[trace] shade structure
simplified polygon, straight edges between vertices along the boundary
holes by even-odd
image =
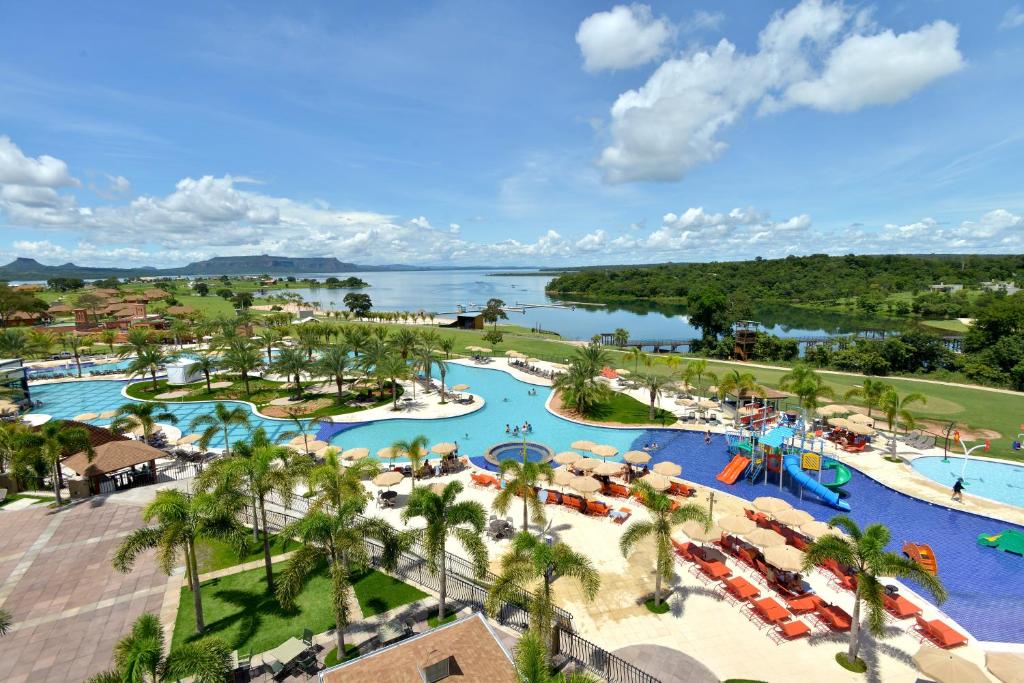
[[[293,438],[289,441],[287,445],[293,446],[304,447],[306,443],[308,443],[309,438],[302,435],[300,435]]]
[[[466,384],[457,384],[451,387],[451,391],[457,391],[459,392],[468,390],[470,387]]]
[[[695,400],[688,398],[680,398],[675,400],[675,402],[677,405],[689,407],[695,405]]]
[[[454,452],[458,448],[456,444],[449,442],[443,442],[433,446],[430,452],[441,455],[448,455]]]
[[[613,457],[618,454],[618,449],[613,446],[605,444],[600,444],[592,447],[590,452],[602,458]]]
[[[536,363],[541,362],[540,359],[532,357],[528,357],[530,358],[527,358],[527,362],[532,363]]]
[[[590,451],[596,444],[594,442],[587,440],[579,440],[572,442],[571,447],[576,450]]]
[[[850,412],[845,405],[838,404],[830,404],[828,405],[820,406],[815,409],[816,414],[823,417],[828,417],[846,414]]]
[[[430,485],[430,490],[434,493],[438,495],[442,495],[448,483],[443,482],[439,482]]]
[[[795,527],[799,527],[813,520],[813,516],[802,510],[792,508],[775,513],[774,518],[780,523]]]
[[[583,457],[572,451],[563,451],[553,457],[554,462],[560,465],[565,465],[572,464],[578,461]]]
[[[571,481],[576,477],[571,472],[565,469],[556,469],[551,478],[551,483],[560,486],[565,486],[570,485]]]
[[[95,419],[100,415],[94,412],[87,412],[82,414],[78,415],[73,418],[74,421],[81,422],[87,421]]]
[[[1024,683],[1024,654],[1009,652],[988,652],[986,656],[986,668],[997,678],[1004,683]]]
[[[708,390],[709,394],[717,394],[718,392],[718,386],[716,385],[709,385]]]
[[[402,457],[405,453],[395,452],[392,447],[383,447],[378,450],[376,454],[378,458],[392,460],[398,457]]]
[[[681,466],[675,463],[664,461],[655,464],[651,469],[656,473],[668,477],[676,477],[681,474],[682,470]]]
[[[833,427],[844,429],[848,429],[854,424],[845,418],[837,417],[835,418],[831,418],[828,420],[828,424]]]
[[[866,424],[855,422],[848,420],[847,430],[855,434],[861,435],[870,436],[875,434],[875,429]]]
[[[775,514],[792,507],[789,503],[784,500],[774,497],[762,496],[754,499],[753,504],[758,511]]]
[[[706,529],[703,524],[695,520],[688,520],[681,525],[682,531],[691,539],[701,542],[711,541],[721,537],[722,531],[718,526],[712,525]]]
[[[602,462],[593,469],[593,474],[604,476],[615,476],[621,474],[623,468],[623,464],[618,462]]]
[[[785,545],[786,541],[784,537],[776,532],[769,529],[758,528],[743,536],[745,539],[752,544],[761,548],[767,548]]]
[[[929,645],[923,645],[913,657],[913,659],[919,670],[937,683],[985,683],[989,680],[982,670],[976,665],[961,657],[948,651]]]
[[[98,417],[101,419],[108,419],[112,418],[116,416],[117,412],[116,410],[109,410],[111,411],[106,411],[99,414]]]
[[[325,457],[330,452],[338,453],[339,449],[335,446],[329,444],[314,451],[313,450],[313,454],[319,457]]]
[[[864,424],[871,426],[874,424],[874,418],[861,413],[853,413],[847,417],[850,422]]]
[[[801,571],[804,559],[804,553],[793,546],[785,545],[767,547],[764,551],[765,561],[776,568],[783,571]]]
[[[648,473],[639,480],[647,483],[652,488],[656,491],[666,491],[671,485],[671,483],[667,477],[656,473]]]
[[[821,521],[813,520],[803,524],[799,528],[800,532],[814,540],[816,540],[827,535],[843,535],[841,531]]]
[[[758,527],[754,521],[744,516],[738,515],[731,515],[719,519],[717,523],[720,528],[724,531],[733,534],[743,535],[748,534],[755,530]]]
[[[515,350],[511,349],[505,352],[504,356],[511,358],[521,358],[525,357],[525,355]]]
[[[601,461],[591,458],[583,458],[573,463],[572,467],[577,470],[590,472],[599,465]]]
[[[624,454],[623,459],[625,462],[636,465],[642,465],[648,463],[651,459],[651,455],[642,451],[629,451]]]
[[[477,347],[476,350],[483,353],[491,353],[493,350],[491,348],[485,347]]]
[[[377,475],[372,481],[372,484],[383,487],[390,487],[395,485],[402,481],[404,475],[400,472],[391,470]]]
[[[202,438],[201,434],[194,433],[183,436],[176,441],[176,445],[185,445],[194,443],[198,441]]]
[[[368,457],[369,453],[368,449],[364,447],[355,447],[343,451],[341,455],[342,459],[347,460],[355,460]]]
[[[324,441],[311,439],[304,446],[301,442],[294,447],[300,449],[305,448],[307,452],[313,453],[322,450],[331,444]]]
[[[596,493],[602,487],[599,481],[590,476],[575,476],[570,482],[570,486],[575,490],[581,493],[588,494]]]
[[[696,404],[699,408],[706,409],[713,409],[718,407],[717,403],[711,400],[707,399],[700,399]]]

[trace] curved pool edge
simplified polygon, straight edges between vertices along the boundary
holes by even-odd
[[[906,465],[918,476],[938,486],[951,487],[950,483],[940,481],[915,467],[913,463],[923,460],[930,460],[934,459],[943,460],[943,456],[921,454],[909,460]],[[1004,506],[1024,512],[1024,503],[1020,504],[1014,502],[1002,500],[979,494],[966,489],[966,494],[972,499],[977,499],[996,506]],[[973,458],[972,462],[983,465],[1014,468],[1020,470],[1024,476],[1024,466],[1018,463],[995,458],[991,459]],[[955,460],[962,460],[962,455],[954,458],[946,459],[946,463]],[[971,477],[967,476],[967,488],[971,486]]]

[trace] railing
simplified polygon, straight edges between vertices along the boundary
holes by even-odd
[[[658,679],[619,657],[582,638],[579,634],[558,629],[557,638],[557,653],[577,662],[588,670],[612,683],[661,683]]]

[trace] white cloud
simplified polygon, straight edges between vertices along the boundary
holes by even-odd
[[[576,242],[575,249],[581,252],[586,253],[601,251],[606,247],[606,231],[599,229],[597,231],[587,234]]]
[[[664,18],[654,18],[648,5],[634,4],[629,6],[619,5],[608,11],[595,13],[582,21],[576,34],[576,39],[584,59],[584,69],[593,72],[604,70],[625,69],[641,65],[651,61],[663,54],[674,32],[672,25]]]
[[[449,233],[455,235],[460,234],[461,230],[461,226],[456,223],[449,223]]]
[[[957,29],[942,20],[899,36],[888,30],[872,34],[865,14],[848,12],[840,3],[805,0],[789,11],[776,14],[759,34],[756,52],[745,54],[729,41],[664,61],[640,88],[622,93],[611,107],[611,141],[598,158],[607,182],[616,183],[641,180],[676,181],[694,166],[714,160],[728,147],[720,138],[722,131],[737,121],[750,107],[759,103],[762,113],[802,104],[832,111],[850,111],[874,104],[892,103],[909,97],[929,83],[962,67],[962,59],[956,48]]]
[[[811,228],[811,218],[805,213],[780,222],[772,221],[768,216],[750,208],[745,209],[735,208],[726,213],[707,212],[701,207],[691,207],[680,214],[668,213],[663,216],[661,226],[647,237],[644,246],[657,251],[683,251],[712,255],[724,255],[728,258],[736,258],[752,244],[772,239],[777,240],[792,239]]]
[[[48,155],[43,155],[33,158],[27,156],[6,136],[0,136],[0,184],[7,184],[43,187],[79,186],[79,181],[71,176],[65,162]]]
[[[1012,5],[1007,11],[1000,24],[1000,29],[1007,29],[1018,28],[1024,26],[1024,13],[1018,5]]]
[[[428,219],[424,216],[420,216],[412,219],[408,222],[413,226],[419,228],[428,230],[433,229]]]
[[[703,10],[696,10],[691,17],[684,25],[685,30],[693,32],[708,30],[717,30],[724,22],[725,18],[725,14],[721,12],[711,12]]]

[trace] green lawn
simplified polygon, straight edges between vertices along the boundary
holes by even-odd
[[[199,573],[203,574],[213,571],[263,558],[262,535],[260,541],[252,541],[252,533],[248,534],[249,545],[248,552],[240,559],[237,552],[229,543],[214,539],[205,539],[199,542],[196,547]],[[272,534],[270,538],[271,544],[271,556],[273,557],[295,549],[297,545],[293,542],[286,549],[284,539]]]
[[[40,502],[54,502],[54,498],[51,496],[45,496],[22,493],[13,494],[9,492],[3,502],[0,502],[0,507],[3,507],[17,500],[26,499],[35,501],[33,504]]]
[[[927,327],[955,333],[966,333],[970,328],[957,319],[952,319],[948,320],[923,320],[920,324]]]
[[[624,394],[615,392],[610,400],[596,407],[593,413],[587,416],[590,420],[600,422],[615,422],[627,424],[651,424],[649,417],[649,405]],[[662,409],[656,409],[656,417],[654,424],[672,425],[677,419],[675,415]]]
[[[231,649],[259,653],[275,647],[290,637],[301,637],[306,627],[318,634],[334,627],[330,594],[330,579],[325,567],[312,577],[298,597],[295,610],[289,613],[282,609],[275,598],[266,592],[265,572],[263,567],[203,582],[202,591],[206,630],[203,635],[221,637]],[[387,575],[371,570],[354,581],[356,596],[365,618],[428,596],[424,593]],[[195,638],[195,624],[191,593],[182,588],[171,649]],[[287,563],[274,564],[276,573],[285,567]]]
[[[337,648],[332,648],[325,657],[324,669],[329,668],[343,662],[346,662],[359,656],[359,651],[357,646],[347,643],[346,644],[346,656],[340,663],[337,656]]]

